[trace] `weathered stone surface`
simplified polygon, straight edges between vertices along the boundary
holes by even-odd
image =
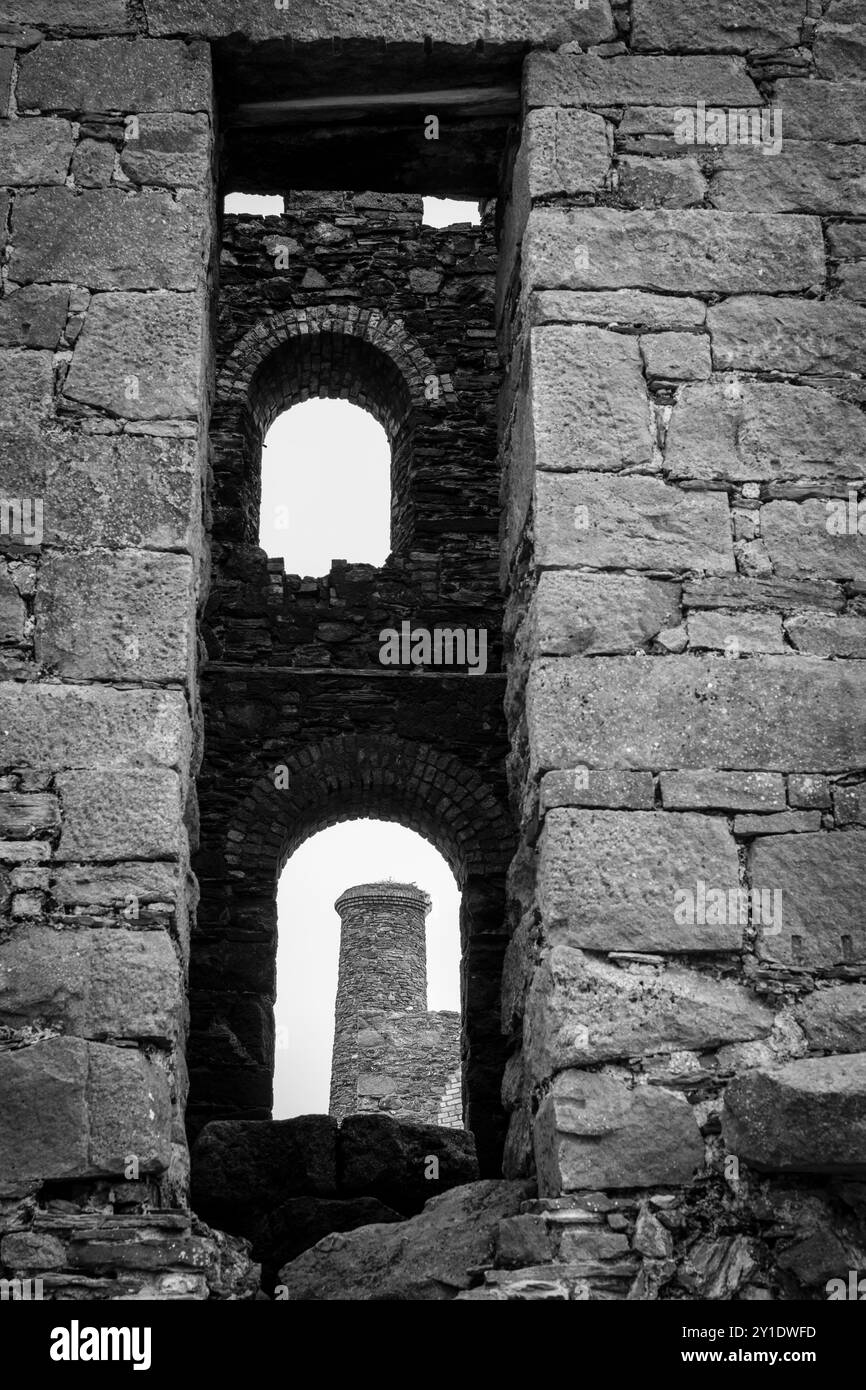
[[[866,332],[866,310],[843,300],[803,300],[761,295],[733,297],[708,308],[707,323],[711,335],[714,366],[720,370],[779,370],[787,373],[830,374],[837,372],[862,372],[866,363],[864,336]]]
[[[705,335],[681,333],[664,333],[641,337],[640,343],[647,379],[679,381],[705,379],[710,376],[711,368],[709,342]]]
[[[753,1242],[743,1235],[736,1236],[702,1237],[691,1246],[685,1259],[678,1271],[677,1280],[694,1298],[705,1300],[727,1300],[732,1298],[758,1268],[753,1248]]]
[[[722,150],[710,186],[709,197],[712,205],[724,211],[797,212],[807,209],[820,214],[860,215],[866,210],[866,151],[858,147],[797,141],[786,138],[781,150],[773,157],[757,157],[757,151],[726,147]]]
[[[208,178],[211,158],[211,138],[209,121],[206,115],[164,114],[146,114],[139,117],[137,138],[127,139],[121,152],[121,170],[133,183],[174,187],[204,187]]]
[[[796,775],[788,778],[788,794],[790,806],[822,809],[830,807],[831,803],[828,779],[821,776],[809,775]]]
[[[529,308],[532,324],[553,323],[592,323],[608,327],[626,323],[646,331],[665,329],[685,330],[701,326],[706,320],[706,307],[701,300],[689,297],[655,295],[636,290],[587,291],[582,292],[554,290],[532,293]]]
[[[617,192],[619,205],[634,208],[688,208],[702,205],[707,191],[706,181],[696,160],[690,157],[666,160],[625,155],[617,163]]]
[[[527,1002],[524,1030],[524,1053],[533,1085],[565,1069],[649,1054],[714,1047],[720,1044],[767,1036],[773,1025],[774,1013],[757,1001],[746,989],[693,971],[636,966],[625,969],[565,946],[556,946],[548,953],[534,975]]]
[[[66,1034],[87,1038],[124,1038],[165,1045],[175,1041],[182,1026],[183,985],[178,958],[168,937],[164,932],[115,929],[54,930],[34,925],[21,928],[0,946],[0,1022],[17,1029],[38,1020],[44,1026],[58,1028]]]
[[[681,52],[774,53],[781,49],[794,47],[799,43],[801,27],[806,11],[801,0],[712,0],[700,10],[683,9],[677,0],[634,0],[632,41],[636,50],[674,49]]]
[[[160,1172],[167,1168],[170,1155],[170,1103],[166,1075],[137,1051],[59,1037],[0,1054],[0,1095],[5,1124],[0,1132],[0,1191],[26,1191],[48,1180],[122,1174],[129,1154],[136,1154],[141,1173]]]
[[[36,606],[36,658],[50,670],[68,679],[111,679],[183,682],[190,677],[193,654],[192,616],[195,606],[193,566],[189,557],[126,549],[122,552],[94,551],[71,555],[53,551],[43,564]]]
[[[437,1301],[453,1299],[459,1291],[470,1288],[480,1267],[493,1264],[499,1222],[517,1214],[526,1192],[525,1184],[488,1181],[462,1186],[429,1201],[421,1214],[396,1225],[373,1225],[345,1235],[337,1234],[326,1238],[279,1271],[280,1296],[293,1300],[332,1301],[336,1300]]]
[[[135,32],[136,25],[129,15],[125,0],[2,0],[0,7],[0,25],[39,25],[46,29],[58,29],[84,33],[96,31],[122,34]]]
[[[560,193],[568,194],[601,190],[610,166],[611,156],[603,117],[590,112],[552,107],[528,112],[523,131],[523,143],[516,173],[516,191],[521,187],[517,181],[524,176],[523,160],[530,198]]]
[[[674,815],[636,811],[574,810],[554,809],[546,815],[538,856],[538,897],[545,937],[549,942],[566,942],[589,950],[682,951],[740,950],[743,929],[735,922],[699,922],[697,910],[685,921],[676,913],[680,893],[695,892],[698,881],[726,892],[739,886],[736,850],[726,825],[717,819],[690,814]]]
[[[717,478],[735,480],[813,477],[861,476],[863,469],[863,454],[866,449],[866,422],[859,408],[827,392],[787,385],[737,382],[732,384],[702,383],[683,387],[669,426],[665,462],[673,478]]]
[[[540,1196],[556,1196],[565,1191],[647,1187],[688,1182],[703,1160],[704,1146],[692,1108],[681,1095],[659,1087],[646,1085],[631,1087],[625,1076],[606,1068],[596,1073],[569,1071],[558,1074],[542,1103],[534,1123],[534,1139]]]
[[[834,0],[819,22],[814,47],[814,55],[818,77],[830,79],[851,78],[862,79],[866,54],[866,26],[863,22],[862,12],[856,0]]]
[[[866,1052],[851,1055],[797,1060],[775,1069],[759,1069],[733,1081],[726,1090],[722,1122],[724,1140],[728,1150],[759,1170],[866,1176]]]
[[[770,502],[761,510],[761,528],[763,542],[777,572],[841,580],[852,579],[862,583],[866,578],[866,536],[859,534],[834,534],[827,529],[833,515],[825,501],[818,499],[808,499],[804,502],[778,501]],[[864,458],[861,452],[857,469],[862,472]],[[849,465],[853,472],[855,465],[852,453]]]
[[[866,1052],[866,984],[845,984],[817,990],[803,999],[795,1010],[795,1018],[805,1033],[811,1049],[838,1054]]]
[[[326,1115],[310,1115],[279,1121],[215,1121],[205,1126],[192,1148],[193,1205],[197,1211],[215,1224],[218,1215],[231,1225],[242,1211],[253,1208],[271,1210],[295,1195],[337,1196],[337,1122]]]
[[[727,498],[723,493],[682,492],[653,477],[601,477],[593,473],[569,476],[540,473],[536,479],[535,556],[538,566],[592,566],[600,569],[623,568],[713,571],[724,572],[735,568]]]
[[[4,754],[10,765],[28,765],[34,749],[38,748],[40,765],[47,768],[80,767],[88,769],[146,766],[188,768],[190,752],[189,717],[182,692],[147,690],[118,691],[113,689],[56,685],[24,686],[4,681],[0,685],[0,724],[4,737]]]
[[[24,625],[27,614],[25,603],[11,579],[5,574],[0,574],[0,641],[20,641],[24,634]]]
[[[807,216],[729,213],[688,210],[622,211],[606,208],[565,211],[535,208],[530,215],[523,245],[523,272],[525,289],[622,289],[628,287],[685,293],[773,293],[802,290],[824,279],[824,251],[818,218]]]
[[[12,76],[16,51],[12,48],[0,48],[0,118],[5,119],[9,116]]]
[[[44,1270],[61,1268],[66,1262],[66,1245],[52,1234],[27,1231],[14,1231],[4,1236],[0,1244],[0,1260],[7,1268],[15,1270]]]
[[[804,810],[802,811],[789,811],[767,815],[737,815],[734,820],[734,834],[739,837],[792,833],[801,834],[821,830],[821,816],[819,810]]]
[[[754,841],[748,852],[748,871],[752,885],[782,891],[782,932],[776,935],[761,931],[759,949],[763,958],[801,967],[827,968],[847,961],[866,959],[866,924],[863,919],[861,886],[866,866],[866,831],[852,830],[843,834],[820,833],[808,835],[776,836]]]
[[[162,292],[148,295],[104,294],[94,298],[76,349],[64,389],[66,399],[94,406],[131,419],[151,420],[197,417],[202,387],[204,319],[196,296]]]
[[[541,573],[533,599],[529,620],[530,629],[529,648],[531,655],[577,654],[588,655],[627,653],[643,647],[663,628],[674,625],[679,619],[679,589],[675,584],[647,579],[640,576],[610,574],[598,575],[561,571]]]
[[[524,95],[528,107],[543,107],[622,104],[675,105],[694,102],[696,91],[710,105],[760,105],[760,97],[742,62],[729,58],[686,58],[671,56],[601,58],[597,56],[570,52],[534,52],[529,55],[524,72]]]
[[[251,1220],[248,1237],[253,1241],[253,1255],[262,1262],[263,1283],[267,1289],[275,1283],[279,1268],[333,1233],[351,1232],[361,1227],[400,1222],[404,1217],[373,1197],[359,1197],[348,1200],[319,1197],[293,1197],[276,1209]]]
[[[51,834],[60,827],[60,810],[56,796],[46,793],[24,793],[6,792],[0,794],[0,839],[23,840],[36,835]]]
[[[162,550],[196,550],[200,518],[201,464],[197,442],[188,439],[87,435],[48,425],[36,430],[0,430],[0,455],[8,471],[7,486],[17,496],[42,496],[45,500],[43,525],[45,541],[71,548],[142,546]]]
[[[72,127],[68,121],[52,118],[30,118],[0,123],[0,184],[7,186],[62,185],[69,171],[73,145]]]
[[[194,289],[203,279],[208,254],[210,232],[205,204],[198,192],[181,191],[174,195],[162,190],[145,188],[133,193],[112,189],[73,190],[65,187],[44,189],[22,194],[16,199],[9,273],[14,282],[71,281],[94,290]]]
[[[843,825],[856,824],[866,825],[866,784],[861,783],[857,785],[833,785],[833,799],[834,811],[837,824]]]
[[[632,467],[652,467],[653,459],[648,402],[639,349],[635,339],[594,327],[553,325],[532,330],[531,354],[532,400],[536,460],[538,468],[566,470],[576,469],[611,470]],[[611,417],[617,420],[617,430],[610,430]]]
[[[702,769],[694,771],[662,771],[659,778],[664,809],[679,810],[774,811],[785,809],[785,785],[782,776],[773,773],[724,771]]]
[[[866,620],[857,617],[827,615],[817,616],[804,615],[786,620],[785,631],[790,641],[799,652],[818,657],[842,657],[862,659],[866,658]]]
[[[857,258],[866,257],[866,227],[863,223],[847,222],[838,222],[828,225],[828,240],[831,256],[839,258]]]
[[[53,365],[51,353],[19,350],[0,351],[0,430],[20,429],[25,422],[32,424],[40,423],[52,414],[53,406]]]
[[[61,861],[88,860],[115,860],[134,857],[170,860],[182,854],[185,838],[182,820],[183,807],[180,780],[176,773],[160,769],[134,771],[68,772],[58,775],[57,783],[64,811],[64,823],[56,858]]]
[[[542,812],[560,806],[577,806],[616,809],[635,809],[652,810],[654,803],[654,782],[651,772],[623,772],[615,770],[581,768],[568,771],[546,773],[540,784],[540,808]]]
[[[478,1170],[473,1137],[467,1131],[394,1119],[387,1115],[358,1114],[346,1117],[339,1129],[338,1144],[341,1193],[355,1195],[372,1195],[403,1214],[415,1214],[434,1195],[477,1179]],[[425,1168],[430,1155],[438,1159],[439,1175],[435,1181],[425,1178]]]
[[[45,42],[23,57],[17,92],[18,107],[22,112],[33,109],[90,112],[208,111],[212,103],[210,57],[207,45],[139,38],[133,41],[110,39]]]
[[[88,139],[79,141],[74,153],[72,169],[72,175],[76,187],[81,188],[103,187],[111,183],[113,179],[116,156],[115,145],[106,142]]]
[[[70,293],[64,288],[33,286],[18,289],[0,299],[0,346],[57,349],[66,321]]]
[[[652,662],[639,657],[543,658],[533,663],[528,685],[527,712],[532,763],[539,769],[585,765],[656,768],[695,768],[739,766],[744,770],[833,771],[866,764],[866,675],[858,662],[844,667],[793,656],[765,657],[741,661],[683,655]]]
[[[845,604],[844,591],[837,585],[824,581],[794,581],[782,578],[754,578],[738,574],[730,576],[687,580],[683,587],[683,604],[685,608],[765,609],[784,611],[812,608],[825,611],[841,610]]]
[[[688,615],[687,628],[690,648],[724,651],[732,656],[744,653],[780,653],[787,650],[782,635],[781,619],[777,615],[765,613],[699,611]]]

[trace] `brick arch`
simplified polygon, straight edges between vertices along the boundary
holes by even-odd
[[[211,1118],[266,1118],[270,1114],[274,1057],[273,1013],[277,935],[276,890],[280,874],[291,853],[307,838],[332,824],[365,816],[393,820],[417,831],[437,847],[453,869],[461,891],[462,1074],[467,1126],[474,1132],[482,1167],[489,1176],[499,1172],[502,1136],[500,1089],[505,1054],[499,1019],[500,978],[505,945],[504,882],[515,835],[505,806],[477,770],[421,741],[392,736],[344,734],[301,749],[284,760],[289,786],[277,788],[271,764],[225,820],[224,864],[217,896],[203,905],[191,950],[192,1044],[207,1053],[206,1065],[192,1067],[188,1123],[192,1135]]]
[[[384,429],[391,445],[392,547],[395,551],[410,541],[415,513],[409,497],[413,432],[419,419],[435,417],[445,401],[445,392],[427,400],[429,378],[439,379],[435,365],[408,332],[402,320],[376,309],[339,304],[283,309],[256,323],[234,348],[218,375],[211,431],[215,485],[215,532],[227,539],[243,538],[254,543],[258,532],[261,450],[265,434],[277,417],[293,406],[313,398],[343,399],[369,411]]]
[[[462,886],[469,875],[502,872],[508,861],[512,830],[506,810],[480,776],[455,757],[421,742],[382,736],[341,735],[300,751],[286,760],[288,787],[278,788],[272,773],[263,778],[242,804],[232,823],[230,846],[226,856],[228,867],[243,866],[247,872],[280,874],[289,856],[305,839],[332,824],[365,816],[398,822],[419,833],[440,849]]]

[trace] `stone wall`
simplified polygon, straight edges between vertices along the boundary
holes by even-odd
[[[824,1297],[825,1279],[862,1265],[866,1036],[862,1024],[866,952],[859,901],[864,865],[864,544],[856,516],[864,485],[862,225],[866,91],[855,61],[864,39],[850,6],[771,6],[729,22],[725,6],[636,3],[615,13],[619,41],[602,52],[535,52],[525,64],[523,133],[510,202],[500,288],[502,342],[512,357],[501,406],[507,478],[503,538],[513,797],[521,817],[521,846],[514,864],[502,1019],[515,1040],[505,1086],[512,1113],[505,1172],[537,1173],[543,1208],[520,1219],[533,1265],[560,1199],[583,1211],[610,1212],[607,1234],[578,1227],[568,1247],[600,1297],[609,1278],[636,1297]],[[726,114],[760,107],[782,146],[682,143],[699,102]],[[610,1207],[582,1196],[603,1190]]]

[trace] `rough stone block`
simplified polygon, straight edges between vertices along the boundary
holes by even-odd
[[[767,815],[737,815],[734,820],[734,834],[739,837],[744,837],[793,833],[800,834],[818,831],[821,827],[821,816],[819,810],[805,810],[801,811],[788,811]]]
[[[725,148],[720,151],[716,169],[710,182],[709,198],[713,206],[723,211],[773,213],[798,212],[804,209],[823,215],[860,215],[866,212],[866,150],[855,146],[786,140],[776,156],[764,157],[754,149]]]
[[[711,478],[734,480],[861,476],[866,448],[866,422],[859,408],[823,390],[778,384],[736,382],[732,384],[704,383],[683,387],[673,413],[668,432],[665,462],[673,478]]]
[[[529,199],[554,194],[591,193],[602,189],[611,163],[611,156],[604,118],[594,113],[553,107],[528,113],[523,129],[523,139],[515,176],[515,197],[521,193],[521,179],[526,181]]]
[[[135,31],[136,25],[130,17],[125,0],[3,0],[0,4],[0,25],[38,25],[45,29],[61,28],[73,32],[89,33],[94,31],[127,34]]]
[[[9,116],[12,76],[15,58],[15,48],[0,48],[0,119],[5,119]]]
[[[140,116],[137,136],[126,141],[121,152],[121,170],[134,184],[201,188],[206,186],[210,171],[211,157],[211,133],[208,117],[202,114],[148,114]]]
[[[852,616],[825,615],[819,616],[804,615],[785,620],[785,630],[788,638],[796,650],[805,654],[824,658],[839,657],[858,659],[866,659],[866,619]]]
[[[303,1195],[337,1196],[337,1122],[326,1115],[309,1115],[281,1121],[214,1121],[204,1127],[191,1150],[194,1209],[206,1219],[224,1218],[236,1219],[242,1208],[274,1209],[291,1197]]]
[[[761,532],[764,545],[778,574],[806,575],[839,580],[853,580],[860,584],[866,581],[866,537],[858,532],[838,534],[829,530],[827,525],[834,524],[834,515],[830,504],[820,499],[808,499],[801,503],[789,501],[773,501],[761,508]],[[863,472],[863,453],[857,464],[851,452],[848,467]]]
[[[674,626],[679,620],[679,588],[675,584],[643,578],[637,575],[591,574],[563,571],[541,573],[533,598],[529,618],[529,650],[531,655],[576,654],[588,655],[627,653],[643,648],[665,627]]]
[[[182,190],[175,195],[163,190],[145,188],[133,193],[112,189],[74,190],[66,187],[43,189],[21,194],[15,203],[9,274],[14,282],[70,281],[93,290],[143,290],[154,289],[191,290],[203,283],[211,239],[210,215],[200,193]]]
[[[724,651],[731,655],[758,653],[780,653],[787,650],[783,639],[781,621],[777,615],[766,613],[699,611],[689,615],[687,622],[688,639],[690,648]]]
[[[699,883],[729,893],[740,885],[735,844],[724,821],[692,814],[673,815],[658,812],[554,809],[546,815],[538,852],[538,896],[545,938],[552,943],[565,941],[585,949],[605,951],[734,951],[742,947],[743,929],[738,920],[702,921],[697,898]],[[685,896],[691,894],[691,911]]]
[[[86,1038],[122,1038],[169,1046],[183,1029],[184,997],[180,965],[172,943],[164,932],[115,929],[54,930],[33,925],[21,928],[0,945],[0,1022],[15,1029],[39,1020],[41,1025],[60,1029],[64,1034]]]
[[[4,1236],[0,1244],[0,1263],[12,1270],[33,1270],[40,1271],[62,1268],[66,1262],[66,1246],[60,1239],[48,1233],[39,1233],[31,1231],[14,1231]]]
[[[818,77],[829,79],[839,79],[852,78],[861,81],[866,60],[866,30],[858,0],[835,0],[819,22],[814,45],[814,57]]]
[[[623,211],[607,208],[590,208],[571,211],[537,208],[530,215],[523,244],[523,282],[526,290],[639,288],[652,291],[685,293],[763,293],[796,292],[823,281],[826,266],[819,218],[807,216],[730,213],[689,210]]]
[[[829,784],[828,779],[820,776],[800,775],[795,775],[788,778],[788,796],[790,805],[795,807],[824,809],[830,807],[831,803]]]
[[[567,475],[538,473],[536,480],[535,556],[538,566],[589,566],[600,569],[619,568],[713,571],[727,571],[735,568],[727,497],[722,493],[681,492],[658,479],[634,476],[610,478],[595,474]]]
[[[475,1181],[479,1175],[473,1135],[463,1130],[418,1123],[379,1114],[349,1115],[342,1123],[337,1137],[341,1192],[354,1195],[371,1194],[402,1214],[413,1214],[421,1210],[425,1202],[451,1188]],[[428,1156],[437,1157],[440,1172],[435,1180],[425,1179],[425,1168]]]
[[[785,809],[785,785],[782,776],[773,773],[724,771],[703,769],[694,771],[662,771],[659,778],[664,809],[679,810],[774,811]]]
[[[682,333],[662,333],[643,337],[639,340],[647,378],[680,381],[706,379],[711,371],[709,341],[705,335]]]
[[[0,685],[0,728],[4,730],[3,758],[10,765],[29,765],[37,748],[41,767],[53,769],[66,768],[106,769],[139,766],[163,766],[188,769],[190,757],[190,727],[185,698],[180,691],[133,690],[55,685],[24,685],[3,681]]]
[[[58,775],[57,783],[63,807],[63,828],[56,858],[60,861],[147,858],[170,860],[181,856],[185,843],[180,780],[173,771],[140,769],[127,772],[69,772]]]
[[[706,195],[707,184],[697,161],[691,157],[680,159],[661,159],[627,155],[617,160],[617,201],[622,206],[633,208],[683,208],[701,206]]]
[[[547,773],[542,779],[540,787],[540,808],[543,813],[556,807],[567,806],[578,806],[594,808],[652,810],[654,805],[654,780],[651,772],[624,772],[616,770],[580,768],[572,770]]]
[[[205,319],[197,296],[161,292],[149,295],[105,294],[93,298],[64,387],[64,398],[105,409],[115,415],[136,420],[182,419],[197,416],[203,401]]]
[[[198,550],[202,464],[200,447],[194,440],[125,435],[86,435],[50,425],[40,430],[0,430],[0,455],[8,468],[7,487],[14,482],[14,496],[44,496],[44,536],[47,542],[73,548],[142,546],[162,550]]]
[[[54,384],[53,357],[51,353],[19,350],[1,350],[0,355],[0,431],[21,430],[25,424],[40,424],[51,416],[53,409],[53,388]],[[9,484],[5,471],[8,465],[4,458],[4,484]]]
[[[0,299],[0,347],[17,347],[57,349],[66,323],[70,292],[64,288],[30,286],[18,289]]]
[[[843,666],[793,656],[753,658],[744,662],[682,655],[651,662],[642,657],[543,658],[533,663],[528,685],[527,714],[532,765],[542,770],[580,765],[686,769],[739,766],[742,770],[841,771],[866,764],[866,675],[859,662]]]
[[[766,1171],[822,1173],[866,1177],[866,1053],[800,1060],[772,1069],[759,1069],[733,1081],[726,1090],[722,1122],[725,1146],[751,1166]]]
[[[5,574],[0,574],[0,641],[9,641],[20,642],[24,635],[24,626],[27,614],[25,603],[11,579]]]
[[[67,121],[54,118],[33,118],[0,122],[0,185],[11,186],[62,185],[69,171],[73,147],[72,125]]]
[[[542,1102],[534,1123],[534,1142],[540,1196],[556,1196],[566,1191],[648,1187],[688,1182],[703,1161],[704,1147],[692,1108],[680,1095],[657,1086],[630,1086],[625,1077],[608,1069],[595,1073],[572,1071],[560,1073]]]
[[[638,343],[632,338],[593,327],[554,325],[533,329],[531,351],[532,399],[536,463],[540,469],[611,470],[654,466],[648,402]],[[610,420],[616,420],[616,430],[611,430]]]
[[[761,99],[742,62],[731,58],[685,58],[674,56],[632,57],[628,56],[607,58],[570,52],[534,52],[529,55],[524,69],[524,96],[527,107],[631,105],[676,105],[694,102],[697,94],[709,105],[761,105]]]
[[[799,42],[805,10],[801,0],[740,0],[711,0],[699,9],[685,8],[676,0],[634,0],[632,41],[636,51],[675,48],[678,52],[775,53],[781,49],[796,47]],[[712,99],[704,96],[701,89],[700,95],[709,105]],[[696,99],[691,95],[684,98],[688,102]]]
[[[595,292],[547,291],[533,293],[528,304],[532,325],[552,322],[567,323],[586,323],[609,327],[627,324],[648,332],[666,329],[683,331],[701,326],[706,320],[706,307],[702,301],[691,297],[655,295],[633,290],[612,290]]]
[[[166,1075],[137,1051],[88,1042],[76,1038],[56,1037],[27,1047],[0,1053],[0,1100],[5,1122],[0,1134],[0,1190],[9,1192],[33,1190],[46,1181],[121,1175],[131,1154],[137,1157],[141,1173],[165,1171],[170,1157],[170,1102]]]
[[[866,984],[842,984],[818,989],[803,999],[794,1010],[796,1020],[805,1033],[811,1049],[837,1054],[866,1052]]]
[[[17,92],[19,110],[61,110],[79,113],[171,111],[210,111],[212,103],[210,56],[207,45],[139,38],[133,41],[111,39],[44,42],[23,57]]]
[[[190,677],[193,657],[194,574],[190,557],[136,550],[117,552],[51,553],[43,564],[36,604],[36,660],[67,679],[112,679],[184,682]]]
[[[5,792],[0,794],[0,839],[21,840],[52,833],[58,829],[60,824],[59,804],[55,795],[48,793],[25,793]]]
[[[775,1016],[744,988],[694,971],[632,966],[626,969],[564,946],[557,946],[546,956],[534,975],[527,1002],[524,1029],[524,1055],[533,1086],[566,1069],[657,1053],[710,1048],[722,1044],[768,1036]]]
[[[828,968],[866,958],[866,924],[863,919],[861,885],[866,867],[866,831],[852,830],[844,832],[774,836],[755,840],[748,851],[748,870],[751,884],[765,890],[782,890],[782,931],[776,935],[761,931],[758,950],[764,959],[806,968]]]
[[[862,372],[866,366],[866,309],[839,299],[818,301],[759,295],[734,297],[708,308],[707,323],[712,341],[713,364],[719,371],[742,370],[782,371],[788,374],[821,374]]]
[[[730,576],[687,580],[683,587],[683,606],[687,608],[776,610],[787,611],[808,608],[830,612],[841,610],[845,605],[844,590],[837,585],[824,581],[796,581],[780,578],[756,578],[738,574]]]

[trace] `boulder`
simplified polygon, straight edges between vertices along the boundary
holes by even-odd
[[[479,1176],[474,1137],[465,1131],[392,1118],[382,1114],[360,1114],[347,1117],[340,1127],[338,1142],[341,1195],[372,1195],[406,1216],[418,1213],[430,1198],[452,1188],[475,1181]]]
[[[353,1231],[362,1226],[400,1222],[403,1217],[373,1197],[361,1197],[348,1200],[311,1197],[293,1197],[274,1211],[261,1214],[250,1226],[253,1258],[261,1262],[263,1286],[270,1291],[275,1283],[278,1269],[330,1234]]]
[[[250,1234],[256,1213],[277,1208],[294,1196],[336,1196],[337,1188],[337,1122],[326,1115],[308,1115],[280,1121],[213,1121],[204,1127],[191,1150],[193,1208],[211,1224],[244,1235]]]
[[[277,1298],[295,1301],[438,1301],[453,1299],[477,1281],[479,1268],[493,1264],[500,1221],[516,1215],[529,1190],[525,1184],[490,1180],[459,1187],[429,1201],[419,1215],[395,1225],[376,1224],[347,1234],[332,1234],[279,1270]]]
[[[726,1149],[759,1170],[822,1173],[866,1177],[866,1053],[796,1060],[776,1068],[759,1069],[733,1081],[726,1090],[722,1122]]]

